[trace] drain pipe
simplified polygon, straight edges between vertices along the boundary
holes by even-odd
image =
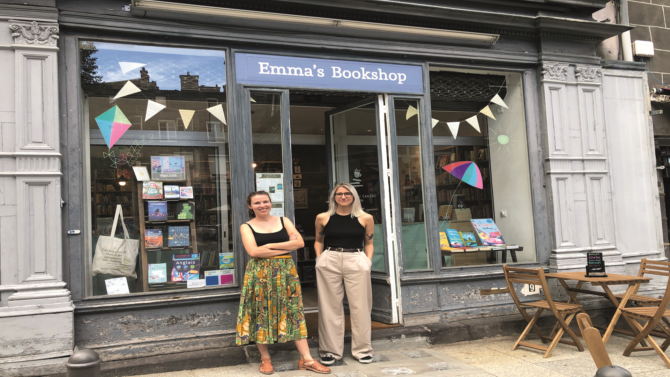
[[[632,44],[630,35],[630,31],[625,31],[627,32],[622,33],[621,38],[623,57],[623,61],[633,61]],[[620,23],[623,25],[629,25],[628,0],[620,0]]]

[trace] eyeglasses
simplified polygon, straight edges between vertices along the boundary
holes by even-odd
[[[352,193],[348,192],[346,193],[336,193],[335,196],[338,197],[351,197],[353,196]]]

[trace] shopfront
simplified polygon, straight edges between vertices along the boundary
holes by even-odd
[[[660,256],[655,228],[635,228],[645,239],[634,252],[624,235],[615,243],[615,230],[632,222],[625,195],[614,191],[622,185],[654,194],[654,186],[645,178],[632,183],[627,177],[642,165],[651,176],[653,159],[642,151],[624,162],[618,153],[630,139],[644,152],[648,135],[640,98],[604,94],[603,86],[643,88],[644,78],[638,67],[608,67],[591,53],[596,40],[620,31],[617,25],[590,24],[593,42],[568,33],[573,21],[561,21],[566,34],[559,38],[532,28],[519,35],[502,25],[511,17],[502,13],[491,29],[436,27],[425,13],[411,15],[423,26],[399,25],[393,27],[368,19],[332,25],[315,16],[292,15],[290,8],[260,12],[232,4],[195,5],[188,2],[137,1],[127,10],[106,15],[103,8],[84,11],[66,1],[59,5],[61,28],[58,44],[58,85],[62,187],[62,229],[63,279],[72,297],[74,314],[73,345],[98,351],[106,362],[234,348],[236,317],[248,254],[244,251],[238,228],[249,220],[245,197],[252,190],[267,190],[272,198],[274,215],[290,217],[305,240],[305,248],[292,252],[303,287],[305,311],[318,314],[314,248],[316,215],[327,210],[329,189],[338,182],[349,182],[356,188],[364,210],[375,218],[373,273],[373,321],[407,326],[514,313],[516,309],[507,295],[485,295],[484,291],[504,287],[501,264],[569,270],[581,267],[586,251],[601,250],[614,270],[635,270],[640,258]],[[118,207],[129,238],[138,241],[136,260],[106,261],[133,268],[126,274],[109,273],[96,260],[100,239],[111,234]],[[637,132],[624,134],[618,125],[624,113],[641,127]],[[654,203],[639,199],[636,212],[654,215]],[[468,11],[483,17],[486,12],[479,4]],[[453,243],[456,234],[465,243],[460,248]],[[120,221],[115,236],[125,237]],[[565,52],[552,53],[560,44]]]

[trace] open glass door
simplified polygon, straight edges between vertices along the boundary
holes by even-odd
[[[373,301],[372,320],[391,324],[400,322],[399,297],[397,281],[396,250],[393,222],[392,190],[389,179],[391,170],[389,166],[387,96],[379,95],[326,113],[328,161],[329,165],[329,185],[331,190],[335,183],[348,182],[356,188],[363,209],[374,217],[375,224],[374,241],[374,254],[372,266],[372,279]]]

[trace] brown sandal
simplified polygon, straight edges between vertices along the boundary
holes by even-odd
[[[261,362],[259,370],[262,374],[270,375],[274,373],[274,369],[271,363],[271,359],[261,359]]]
[[[309,370],[317,373],[326,374],[330,374],[331,372],[330,368],[324,366],[314,359],[307,361],[303,359],[299,359],[299,370]]]

